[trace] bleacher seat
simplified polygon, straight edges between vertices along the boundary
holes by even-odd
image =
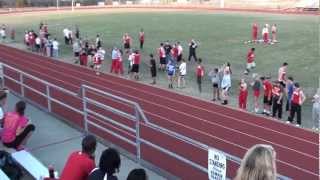
[[[49,173],[47,167],[45,166],[33,156],[28,152],[23,150],[24,151],[18,151],[14,153],[12,153],[12,157],[26,170],[29,174],[37,180],[49,176]]]

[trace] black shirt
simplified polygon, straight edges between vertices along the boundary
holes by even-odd
[[[95,169],[93,172],[92,171],[88,177],[88,180],[104,180],[105,173],[103,172],[99,169]],[[118,178],[116,176],[112,175],[111,176],[107,176],[107,180],[118,180]]]
[[[164,49],[166,53],[166,55],[170,54],[172,47],[170,44],[165,44],[164,47]]]

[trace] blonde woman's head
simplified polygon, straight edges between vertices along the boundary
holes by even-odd
[[[250,148],[245,155],[238,170],[235,180],[276,180],[276,164],[275,160],[276,158],[276,154],[272,146],[268,145],[258,144]]]

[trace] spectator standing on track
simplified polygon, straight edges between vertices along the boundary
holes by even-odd
[[[150,84],[156,84],[156,77],[157,73],[156,66],[156,62],[154,58],[153,54],[150,54],[150,63],[149,65],[152,79],[152,83]]]
[[[123,66],[123,57],[122,59],[123,55],[123,51],[120,49],[118,49],[118,55],[119,59],[117,65],[117,69],[120,74],[123,75],[124,71]]]
[[[46,56],[48,57],[52,57],[52,53],[53,55],[52,51],[53,47],[52,49],[52,41],[48,39],[45,45],[46,47]]]
[[[148,180],[148,177],[146,171],[143,169],[133,169],[128,175],[127,180]]]
[[[286,107],[286,111],[289,117],[290,113],[291,105],[291,100],[294,89],[294,80],[291,76],[289,77],[288,78],[286,82],[286,94],[287,100]]]
[[[85,50],[82,50],[80,54],[80,58],[79,56],[80,61],[80,65],[87,66],[88,60],[88,56]]]
[[[100,57],[99,53],[96,52],[93,58],[93,61],[94,67],[93,67],[96,72],[96,75],[100,75],[100,72],[99,72],[101,68],[102,62],[101,55]]]
[[[302,108],[301,110],[302,105],[304,102],[306,98],[301,88],[300,87],[299,83],[295,82],[297,83],[294,83],[294,90],[292,95],[291,100],[290,117],[289,115],[288,120],[291,124],[294,119],[295,114],[297,113],[297,122],[296,126],[301,126],[301,114]]]
[[[184,58],[183,60],[182,58],[182,60],[179,66],[179,71],[178,84],[178,88],[185,88],[185,77],[187,73],[187,65]]]
[[[27,31],[25,31],[24,41],[26,46],[28,47],[29,45],[29,32]]]
[[[145,33],[143,29],[141,29],[139,33],[140,48],[142,50],[144,45],[145,37]]]
[[[60,178],[60,180],[87,180],[88,177],[91,171],[96,167],[94,159],[95,159],[95,153],[97,142],[95,137],[91,135],[88,135],[82,139],[82,150],[73,152],[69,157],[62,171]]]
[[[81,50],[81,48],[80,44],[78,40],[76,40],[75,42],[74,40],[73,46],[73,50],[75,61],[75,63],[78,63]]]
[[[286,62],[284,62],[282,66],[279,68],[278,73],[278,80],[282,86],[283,87],[287,86],[286,85],[287,76],[286,78],[288,63]]]
[[[177,45],[178,53],[177,62],[180,62],[182,60],[183,54],[183,48],[178,40]]]
[[[259,112],[259,107],[260,109],[259,104],[260,91],[261,87],[261,81],[259,80],[259,76],[257,75],[255,76],[253,76],[254,81],[252,82],[251,86],[252,86],[254,101],[254,112],[257,113]]]
[[[313,127],[313,129],[318,131],[320,127],[320,96],[317,94],[315,94],[313,98],[313,105],[312,114],[312,118],[314,122]]]
[[[163,71],[165,71],[166,65],[166,55],[163,43],[160,43],[160,49],[159,47],[158,52],[160,63],[159,69]]]
[[[202,80],[204,76],[205,70],[203,65],[202,64],[202,60],[200,57],[198,60],[198,65],[196,70],[196,74],[197,78],[198,89],[201,94],[202,91]]]
[[[16,104],[15,108],[15,112],[10,112],[5,115],[1,137],[2,143],[3,141],[4,146],[11,148],[15,148],[17,150],[23,150],[26,143],[35,129],[35,125],[31,124],[27,117],[25,115],[26,103],[22,101],[20,101]]]
[[[219,88],[220,78],[218,72],[219,74],[219,69],[217,68],[215,68],[211,70],[208,75],[210,78],[212,83],[213,89],[213,97],[212,101],[217,101],[215,100],[220,99],[220,95]]]
[[[107,148],[109,149],[104,150],[101,155],[98,168],[95,168],[90,174],[88,178],[88,180],[118,180],[116,174],[119,173],[121,163],[121,159],[119,154],[117,150],[112,148]]]
[[[282,112],[283,106],[282,108],[283,102],[284,91],[282,86],[279,81],[276,81],[274,85],[273,84],[272,93],[272,117],[276,117],[277,114],[278,119],[281,119],[282,117]]]
[[[247,56],[247,64],[246,69],[244,73],[244,74],[248,75],[250,72],[250,70],[256,67],[255,60],[255,55],[254,51],[255,53],[255,48],[252,48],[248,51]]]
[[[261,79],[263,85],[264,93],[264,97],[263,101],[264,105],[263,114],[267,115],[268,117],[271,113],[272,97],[272,85],[270,81],[269,82],[269,77],[263,77],[259,78]]]
[[[35,41],[35,49],[37,53],[40,53],[41,45],[41,40],[39,36],[36,36]]]
[[[276,162],[276,153],[272,146],[268,145],[261,144],[257,144],[250,148],[246,153],[243,159],[237,172],[237,174],[234,180],[275,180],[277,179]]]
[[[198,45],[194,39],[193,38],[189,44],[189,55],[188,60],[190,63],[192,56],[196,62],[198,60],[196,54],[196,50],[198,46]]]
[[[164,47],[166,58],[166,64],[168,64],[172,57],[171,55],[171,51],[172,47],[168,40],[167,40],[164,45],[163,47]],[[172,61],[171,63],[173,63]]]
[[[112,61],[111,66],[110,73],[114,73],[115,71],[116,75],[118,73],[118,69],[117,69],[119,61],[119,57],[118,48],[116,47],[114,47],[112,51],[111,57],[112,55]]]
[[[134,51],[130,50],[128,58],[128,74],[131,74],[132,70],[133,60],[135,55]]]
[[[228,61],[223,67],[223,77],[221,83],[222,94],[222,98],[223,100],[222,105],[227,105],[228,103],[229,95],[229,91],[231,88],[231,76],[232,72],[231,69],[231,65]]]
[[[57,58],[59,55],[59,43],[55,37],[54,40],[52,42],[52,53],[53,57]]]
[[[247,84],[244,79],[241,79],[239,85],[239,97],[238,102],[239,100],[239,108],[245,110],[246,110],[247,106],[247,101],[248,91]]]
[[[173,77],[175,73],[175,69],[176,71],[174,63],[171,61],[169,61],[167,65],[167,69],[168,81],[168,88],[174,89],[173,88]]]
[[[136,50],[135,53],[133,61],[132,70],[133,75],[135,80],[139,80],[139,69],[141,58],[141,56],[138,50]]]

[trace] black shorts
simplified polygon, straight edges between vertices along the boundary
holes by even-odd
[[[218,83],[213,83],[213,87],[216,88],[218,88],[218,86],[219,88]]]
[[[180,62],[182,59],[182,54],[180,55],[178,55],[177,60],[177,62]]]
[[[160,58],[160,63],[161,65],[168,64],[166,62],[166,58],[165,57],[161,57],[163,58]]]
[[[263,103],[268,105],[271,106],[272,104],[272,98],[269,100],[268,101],[268,96],[264,96]]]
[[[202,83],[202,77],[201,76],[197,76],[197,83],[200,84]]]
[[[125,43],[124,46],[125,49],[130,49],[130,44],[129,43]]]
[[[287,87],[286,86],[286,85],[282,80],[280,83],[283,88]]]
[[[34,46],[38,49],[40,49],[40,45],[38,44],[37,44]]]
[[[79,57],[79,52],[74,52],[74,56],[77,57]]]
[[[27,125],[23,131],[17,136],[16,137],[14,141],[9,143],[3,143],[6,147],[10,148],[14,148],[16,149],[20,146],[23,141],[28,135],[30,133],[35,130],[35,126],[32,124],[28,124],[30,125]]]
[[[131,72],[138,73],[139,71],[139,64],[133,64],[132,67]]]

